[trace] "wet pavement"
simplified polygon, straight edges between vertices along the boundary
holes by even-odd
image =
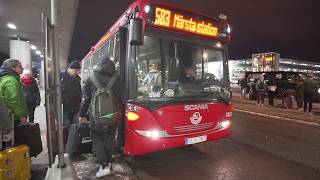
[[[318,103],[313,103],[313,115],[310,115],[303,112],[303,110],[298,110],[294,100],[293,103],[293,108],[289,109],[287,109],[282,105],[282,101],[279,99],[275,99],[274,102],[274,106],[272,106],[268,105],[268,99],[266,96],[264,99],[264,106],[258,106],[256,102],[256,100],[251,100],[240,98],[239,99],[240,93],[239,95],[240,89],[236,87],[233,87],[233,97],[231,101],[232,101],[235,112],[236,111],[259,113],[267,115],[277,116],[278,117],[287,118],[298,121],[302,121],[315,123],[320,125],[320,104]]]
[[[269,152],[277,156],[285,158],[315,169],[320,172],[320,127],[307,125],[289,121],[283,121],[266,117],[257,116],[251,114],[235,112],[233,115],[232,139],[251,146],[258,149]]]
[[[136,173],[139,178],[148,180],[155,179],[159,179],[174,180],[178,179],[191,180],[205,180],[209,179],[216,180],[261,180],[265,179],[276,180],[301,180],[305,179],[312,180],[320,180],[320,172],[317,171],[285,159],[240,143],[230,139],[227,139],[199,145],[155,153],[135,158],[129,158],[129,164]]]

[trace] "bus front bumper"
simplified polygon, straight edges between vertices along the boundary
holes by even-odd
[[[129,156],[135,156],[142,155],[153,152],[161,151],[174,148],[186,146],[199,143],[204,143],[210,141],[216,140],[229,137],[231,132],[231,126],[223,129],[208,131],[200,133],[189,135],[174,136],[170,137],[156,138],[151,138],[143,136],[132,130],[128,128],[126,135],[126,140],[125,144],[124,153]]]

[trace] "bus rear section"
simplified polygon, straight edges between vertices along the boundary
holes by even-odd
[[[216,100],[210,102],[200,103],[191,103],[175,105],[166,105],[152,110],[136,103],[128,103],[127,110],[127,124],[125,150],[125,154],[132,156],[140,155],[152,152],[190,145],[215,140],[222,138],[229,137],[230,133],[232,112],[231,109],[231,105],[227,105]]]

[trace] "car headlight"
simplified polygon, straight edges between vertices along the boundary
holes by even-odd
[[[320,95],[320,89],[319,87],[318,92]]]

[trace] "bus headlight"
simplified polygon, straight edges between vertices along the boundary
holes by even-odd
[[[217,126],[218,129],[221,129],[229,127],[231,123],[230,120],[222,120],[224,121],[220,121]]]
[[[166,137],[169,135],[165,132],[167,131],[153,130],[146,131],[140,130],[136,130],[134,131],[141,135],[149,138],[156,139],[164,137]]]

